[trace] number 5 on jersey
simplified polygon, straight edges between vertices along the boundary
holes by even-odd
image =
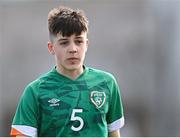
[[[79,121],[80,125],[75,127],[76,126],[71,126],[71,129],[74,131],[79,131],[83,128],[84,124],[84,122],[82,118],[76,115],[76,113],[81,113],[84,111],[81,109],[73,109],[72,112],[70,120],[73,121]]]

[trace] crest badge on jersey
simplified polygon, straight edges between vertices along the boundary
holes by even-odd
[[[91,93],[91,97],[90,98],[93,104],[98,108],[102,107],[104,105],[106,98],[106,96],[105,92],[93,91]]]

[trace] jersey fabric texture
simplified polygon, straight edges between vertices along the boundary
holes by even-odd
[[[31,83],[26,87],[18,105],[17,111],[13,120],[11,131],[11,136],[22,135],[26,136],[53,137],[65,137],[69,136],[78,137],[104,137],[108,136],[108,132],[110,132],[120,129],[124,124],[124,119],[123,110],[119,88],[115,79],[111,74],[106,72],[91,68],[85,67],[84,71],[76,80],[72,80],[62,75],[56,71],[56,68],[54,68],[48,73],[40,77],[36,80]]]

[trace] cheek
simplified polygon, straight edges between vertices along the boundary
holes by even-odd
[[[88,45],[86,45],[85,50],[86,53],[88,49]]]
[[[87,51],[87,47],[85,50],[85,54]]]
[[[84,50],[84,55],[87,51],[87,47],[85,47]]]
[[[58,53],[57,55],[58,59],[64,59],[64,54],[62,53]]]
[[[62,50],[55,50],[55,54],[58,60],[59,60],[63,59],[65,54],[64,54]]]
[[[87,50],[86,48],[82,50],[81,53],[82,57],[85,57]]]

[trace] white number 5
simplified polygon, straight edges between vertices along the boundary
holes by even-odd
[[[82,118],[78,116],[75,116],[76,113],[81,113],[84,111],[81,109],[73,109],[71,116],[71,121],[79,121],[80,123],[81,124],[77,127],[71,126],[71,129],[74,131],[78,131],[82,129],[84,124],[84,122]]]

